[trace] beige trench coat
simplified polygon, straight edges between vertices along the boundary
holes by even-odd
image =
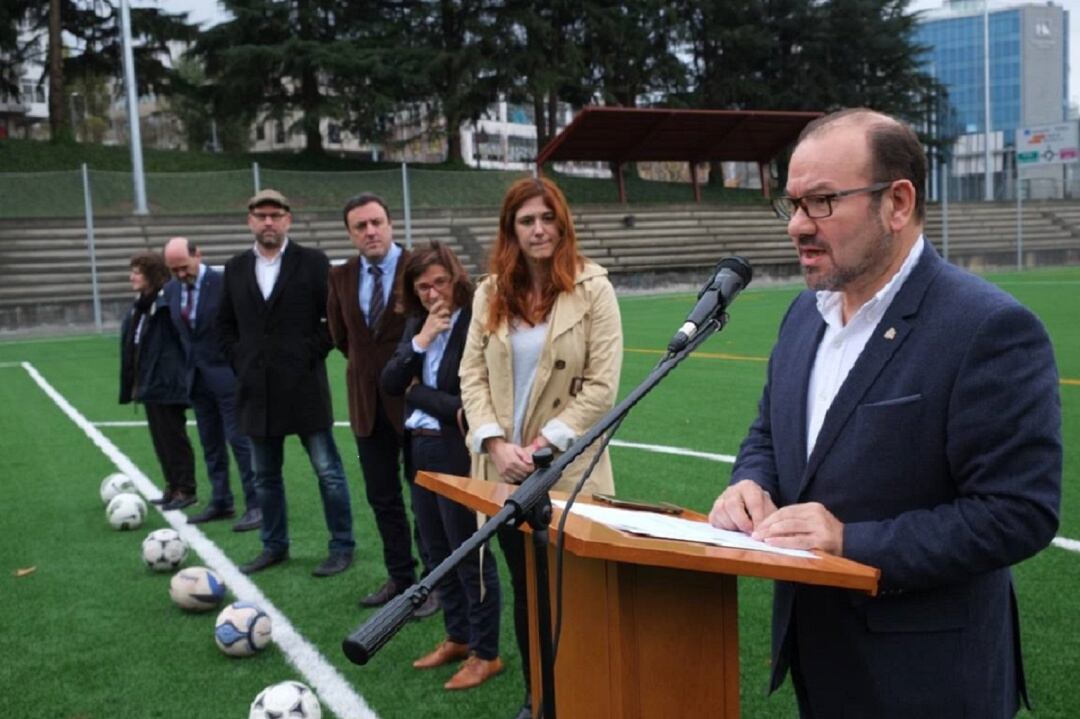
[[[573,291],[558,295],[550,317],[546,342],[541,354],[522,429],[523,445],[535,439],[547,422],[556,417],[580,436],[613,407],[617,394],[623,348],[620,316],[615,294],[605,269],[587,259],[576,279]],[[474,297],[473,315],[460,368],[462,401],[470,430],[495,423],[509,440],[513,433],[513,383],[512,353],[506,321],[490,334],[484,327],[494,281],[490,276],[481,282]],[[615,491],[610,460],[605,450],[582,494]],[[569,467],[554,489],[570,492],[596,453],[592,447]],[[489,454],[472,454],[472,477],[491,481],[502,481]],[[467,439],[471,450],[475,446],[471,430]]]

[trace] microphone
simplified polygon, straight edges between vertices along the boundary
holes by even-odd
[[[751,281],[753,274],[752,267],[746,259],[738,256],[733,256],[721,260],[716,266],[713,276],[700,290],[697,303],[685,322],[669,343],[668,351],[673,353],[682,350],[704,324],[722,314],[738,295]]]

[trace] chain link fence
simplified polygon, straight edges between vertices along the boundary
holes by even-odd
[[[480,173],[422,169],[403,165],[400,169],[347,172],[293,171],[261,168],[255,165],[247,170],[204,172],[149,173],[145,175],[148,210],[151,215],[223,214],[246,211],[246,202],[257,189],[271,187],[285,193],[298,211],[338,210],[348,197],[363,192],[373,192],[382,196],[394,208],[406,209],[406,194],[410,208],[497,206],[507,187],[524,173],[491,171]],[[132,177],[129,172],[91,170],[87,173],[89,185],[84,187],[81,171],[30,173],[0,173],[0,219],[71,218],[85,216],[85,192],[89,192],[94,217],[129,217],[134,211]]]

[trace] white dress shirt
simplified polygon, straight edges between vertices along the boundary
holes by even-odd
[[[268,299],[272,292],[280,272],[281,266],[281,259],[288,245],[289,239],[285,238],[278,253],[271,259],[265,258],[260,251],[257,242],[253,250],[255,257],[255,270],[257,282],[264,300]]]
[[[897,273],[844,324],[842,310],[843,293],[838,291],[818,291],[817,296],[817,308],[827,326],[818,348],[807,391],[807,458],[812,452],[826,415],[845,380],[888,308],[921,255],[925,239],[920,235]]]

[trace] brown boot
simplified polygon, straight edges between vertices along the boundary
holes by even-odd
[[[469,649],[467,644],[454,642],[448,639],[439,643],[432,652],[414,661],[412,667],[419,669],[427,669],[442,666],[448,663],[466,658],[469,654]]]
[[[490,678],[502,672],[504,667],[501,659],[497,657],[491,660],[484,660],[475,655],[471,655],[461,666],[457,672],[449,681],[444,684],[444,688],[448,690],[460,690],[472,688],[480,685]]]

